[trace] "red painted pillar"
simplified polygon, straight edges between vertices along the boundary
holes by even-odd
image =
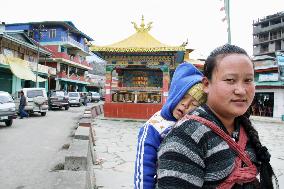
[[[105,102],[108,103],[112,101],[111,91],[112,75],[112,71],[114,67],[113,65],[106,65],[106,74],[105,89]]]
[[[162,93],[162,103],[164,104],[166,101],[168,96],[169,86],[170,80],[169,71],[169,67],[167,65],[163,65],[161,68],[161,69],[163,73],[163,86],[162,90],[163,88]]]

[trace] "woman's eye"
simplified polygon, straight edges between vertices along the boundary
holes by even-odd
[[[230,83],[234,83],[235,80],[233,79],[225,79],[226,82]]]
[[[249,78],[250,79],[246,79],[245,82],[250,83],[248,82],[253,82],[253,79]]]

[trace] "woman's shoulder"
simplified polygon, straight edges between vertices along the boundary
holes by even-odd
[[[195,119],[192,118],[192,116],[196,116],[207,119],[206,118],[206,114],[207,114],[205,110],[201,107],[198,108],[186,115],[175,124],[175,128],[187,129],[188,130],[192,132],[196,132],[196,130],[203,128],[207,128],[205,125]]]
[[[189,114],[185,116],[180,120],[175,125],[173,130],[176,134],[181,132],[184,134],[189,135],[197,144],[201,141],[207,141],[211,139],[209,138],[215,138],[216,134],[207,126],[201,122],[194,119],[191,117],[198,117],[204,119],[217,125],[218,123],[203,107],[199,107],[193,111]],[[206,139],[207,140],[202,140],[202,139]]]

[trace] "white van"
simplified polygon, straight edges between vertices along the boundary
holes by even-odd
[[[69,100],[69,104],[70,106],[73,105],[81,106],[81,102],[80,93],[78,92],[69,92],[68,94]]]
[[[23,91],[27,101],[27,105],[25,106],[25,110],[30,114],[35,113],[35,112],[39,113],[43,116],[45,116],[47,111],[48,111],[48,101],[47,94],[45,88],[23,88],[22,91]],[[17,95],[17,99],[15,100],[16,106],[17,104],[16,108],[18,108],[20,99],[20,90]]]

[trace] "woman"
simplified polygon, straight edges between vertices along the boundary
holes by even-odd
[[[204,77],[202,81],[207,98],[206,104],[198,108],[189,115],[186,115],[167,136],[162,143],[158,155],[158,168],[157,172],[158,178],[158,188],[188,188],[193,189],[197,188],[242,189],[252,189],[256,188],[267,189],[272,189],[273,185],[272,178],[274,175],[270,162],[270,155],[266,147],[262,146],[259,140],[258,133],[253,127],[246,113],[252,102],[255,94],[254,73],[254,67],[252,62],[246,52],[242,49],[236,46],[227,44],[214,50],[209,56],[205,62],[204,69]],[[260,172],[260,182],[255,178]],[[276,187],[278,187],[276,178]]]

